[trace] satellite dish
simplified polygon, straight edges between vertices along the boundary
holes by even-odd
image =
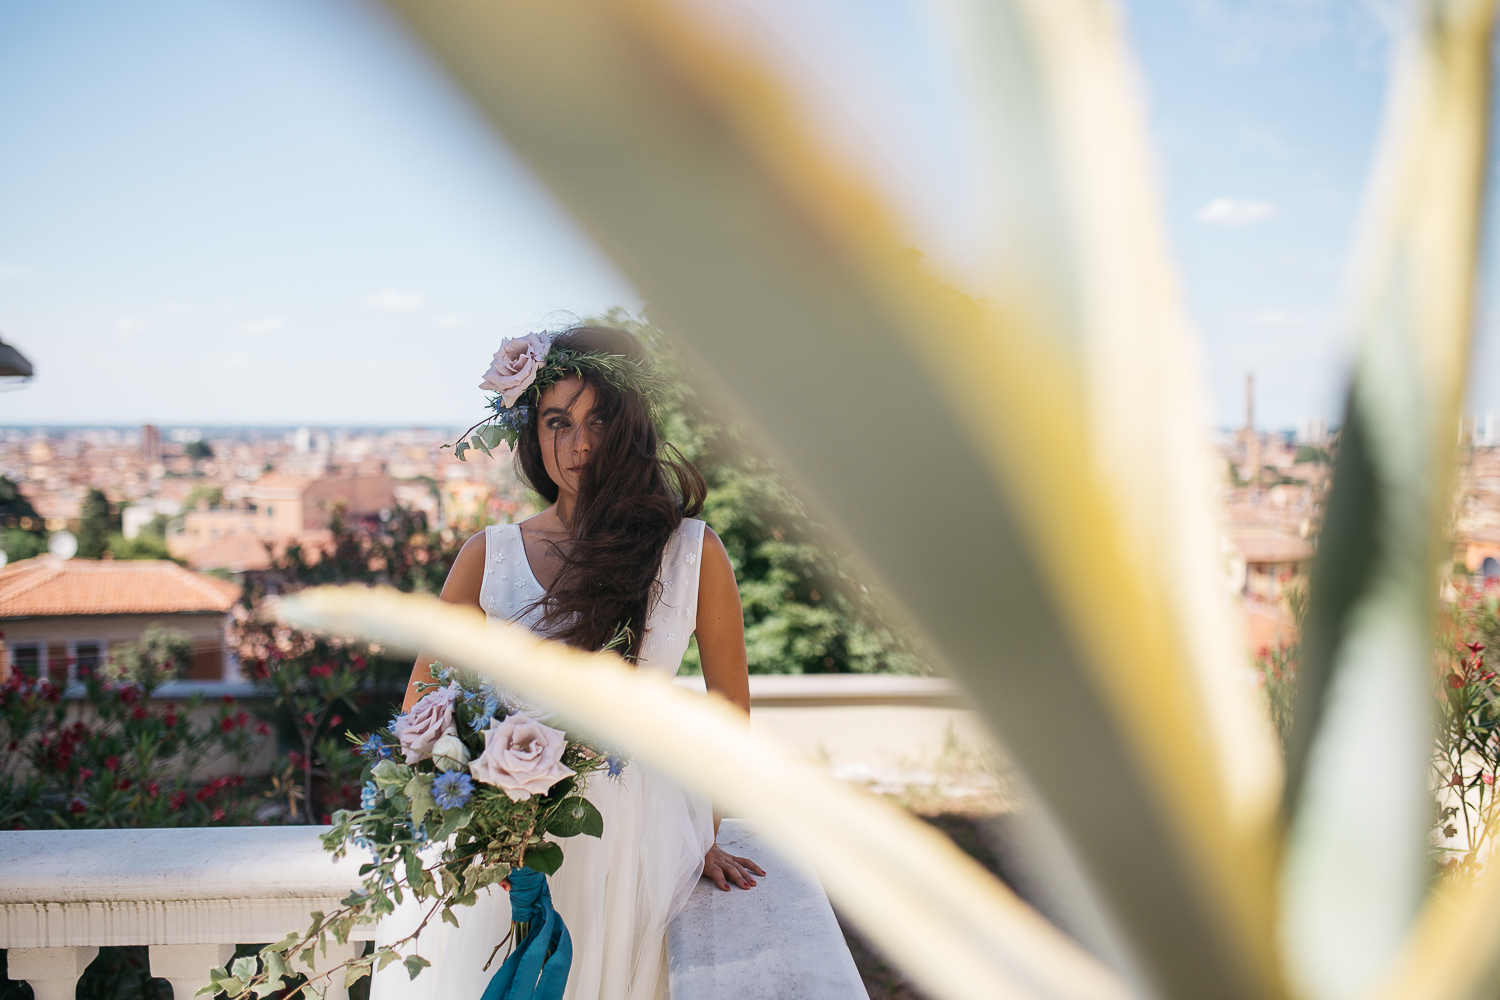
[[[70,532],[63,530],[54,533],[50,536],[48,546],[50,555],[60,560],[67,560],[72,558],[76,555],[78,548],[77,538]]]

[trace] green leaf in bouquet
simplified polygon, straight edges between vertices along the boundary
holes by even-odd
[[[237,977],[230,976],[212,984],[216,991],[221,991],[231,998],[237,996],[244,991],[244,984],[242,980]]]
[[[280,941],[266,946],[259,951],[262,957],[274,954],[278,957],[296,945],[301,938],[296,932],[292,932]]]
[[[486,456],[493,457],[489,447],[485,442],[482,435],[476,434],[471,437],[470,443],[473,447],[484,452]]]
[[[454,447],[454,456],[460,461],[466,461],[465,454],[470,447],[467,441],[459,441]]]
[[[424,876],[421,861],[415,850],[409,847],[402,850],[402,856],[405,867],[408,884],[414,895],[418,895]]]
[[[413,769],[409,766],[392,760],[384,760],[377,763],[371,772],[371,777],[382,790],[387,792],[398,791],[410,781],[414,773]]]
[[[216,994],[222,990],[221,983],[230,977],[228,971],[223,967],[214,967],[209,973],[210,983],[197,991],[194,995],[199,996],[206,994]]]
[[[430,966],[430,962],[417,955],[411,955],[406,958],[403,963],[407,970],[411,979],[415,979],[418,973],[424,968]]]
[[[443,907],[441,914],[441,919],[445,922],[449,923],[456,928],[460,926],[457,917],[452,913],[451,905]]]
[[[230,968],[232,975],[242,981],[248,981],[254,976],[258,966],[258,960],[253,956],[247,956],[236,959]]]
[[[556,837],[565,838],[584,834],[595,837],[601,837],[603,830],[603,819],[597,808],[585,798],[575,796],[563,800],[547,824],[546,831]]]
[[[346,969],[344,980],[344,987],[347,989],[364,977],[370,974],[371,970],[368,962],[361,962],[349,965]]]
[[[268,950],[262,950],[266,974],[272,982],[279,982],[282,977],[293,975],[281,951]]]
[[[445,812],[443,822],[437,831],[431,838],[434,842],[442,843],[459,830],[467,826],[472,818],[472,810],[461,808]]]
[[[420,826],[428,812],[439,812],[432,791],[435,775],[415,773],[403,788],[403,794],[411,800],[411,813],[414,826]]]
[[[375,967],[377,972],[382,970],[400,957],[398,952],[393,949],[387,948],[383,948],[377,954]]]
[[[281,981],[281,977],[278,976],[255,985],[251,988],[251,992],[259,999],[278,992],[282,989]]]
[[[349,895],[342,900],[340,905],[346,907],[357,906],[364,902],[365,898],[360,890],[352,890]],[[309,937],[316,932],[309,932]]]
[[[556,872],[563,862],[563,851],[559,845],[549,842],[545,842],[528,849],[525,854],[523,862],[524,866],[543,875],[550,875]]]

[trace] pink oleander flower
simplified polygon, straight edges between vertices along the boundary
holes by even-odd
[[[567,742],[564,732],[547,726],[528,714],[515,714],[501,721],[493,719],[484,733],[485,750],[468,766],[474,780],[499,788],[516,802],[545,793],[560,780],[572,776],[575,772],[560,761]]]
[[[393,731],[403,749],[406,763],[413,764],[430,755],[434,746],[444,736],[457,734],[454,718],[454,702],[459,692],[455,685],[429,691],[412,707],[411,711],[396,720]]]
[[[550,345],[550,339],[546,334],[534,333],[524,337],[504,339],[481,383],[480,388],[500,393],[504,407],[513,406],[522,393],[530,387],[543,364]]]

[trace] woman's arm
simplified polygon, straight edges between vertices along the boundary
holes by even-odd
[[[481,531],[467,540],[451,567],[439,599],[452,604],[480,607],[479,600],[485,561],[485,532]],[[413,684],[435,682],[429,668],[436,658],[423,650],[415,662],[402,704],[402,711],[407,711],[422,695]]]
[[[722,542],[712,530],[705,526],[700,571],[696,631],[703,672],[707,689],[724,697],[745,712],[747,724],[750,703],[742,608],[732,567]],[[715,844],[705,856],[704,875],[712,879],[720,889],[728,891],[730,881],[744,890],[757,885],[752,873],[764,876],[765,872],[751,860],[729,855]],[[716,837],[720,818],[716,807],[713,820]]]

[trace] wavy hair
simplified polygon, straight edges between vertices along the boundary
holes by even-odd
[[[582,380],[595,391],[593,415],[604,417],[603,429],[582,474],[571,530],[571,549],[559,552],[564,566],[544,598],[536,604],[542,609],[541,628],[553,638],[590,651],[600,649],[626,635],[621,654],[633,662],[638,658],[648,613],[660,595],[659,570],[665,546],[683,519],[701,513],[707,490],[703,475],[671,445],[660,440],[648,403],[639,393],[615,386],[597,372],[585,371]],[[645,364],[649,360],[640,342],[628,332],[608,327],[579,326],[559,334],[552,343],[575,350],[620,355]],[[516,442],[515,463],[522,478],[547,501],[556,502],[560,489],[546,472],[535,415]]]

